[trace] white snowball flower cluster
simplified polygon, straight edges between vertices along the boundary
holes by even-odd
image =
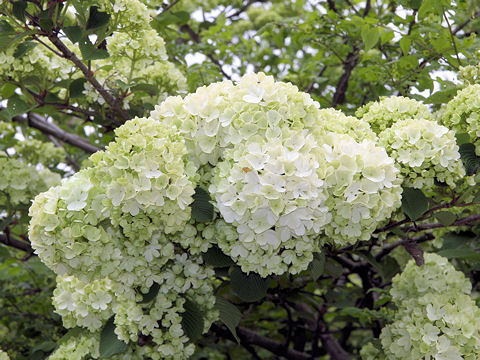
[[[480,99],[480,84],[475,84],[458,91],[457,95],[444,106],[441,112],[441,123],[454,131],[458,134],[463,133],[468,133],[471,141],[475,146],[476,154],[480,157]]]
[[[413,118],[417,118],[430,120],[432,116],[428,108],[416,100],[400,96],[393,96],[389,97],[382,97],[379,101],[371,102],[360,108],[356,112],[356,116],[369,123],[373,131],[378,134],[382,131],[388,128],[398,121]]]
[[[400,166],[405,186],[423,189],[431,189],[436,181],[447,183],[451,187],[455,187],[455,182],[465,176],[465,170],[460,159],[459,148],[456,143],[455,132],[433,121],[417,118],[397,121],[392,126],[379,134],[379,143],[384,146],[387,152]]]
[[[46,190],[50,187],[59,184],[61,179],[60,175],[52,172],[47,169],[38,169],[34,166],[14,158],[9,157],[5,152],[0,151],[0,168],[2,172],[0,179],[0,205],[7,208],[20,206],[18,205],[28,206],[32,198],[39,193]]]
[[[324,135],[328,132],[331,132],[341,134],[346,134],[352,137],[355,141],[359,142],[366,140],[376,141],[377,137],[367,121],[351,116],[346,116],[342,111],[331,108],[319,109],[317,117],[321,126],[311,129],[317,137],[320,133]]]
[[[402,190],[400,186],[399,170],[395,167],[393,159],[389,157],[384,149],[376,146],[374,142],[367,140],[358,143],[348,135],[331,133],[324,138],[325,143],[323,147],[326,151],[326,160],[328,164],[327,176],[325,180],[328,191],[328,196],[326,204],[332,216],[332,221],[325,226],[325,237],[322,241],[332,241],[340,246],[360,240],[368,240],[379,223],[389,218],[393,212],[401,205],[400,199]]]
[[[110,144],[105,152],[99,152],[90,157],[93,167],[83,170],[36,198],[30,210],[32,218],[29,231],[32,246],[45,264],[60,275],[54,301],[57,311],[63,316],[66,327],[81,326],[97,332],[113,314],[119,337],[126,341],[135,341],[139,332],[151,337],[157,353],[162,359],[187,358],[193,351],[193,346],[188,344],[187,336],[170,330],[177,327],[184,311],[182,300],[190,299],[205,313],[205,332],[218,314],[213,309],[215,299],[213,292],[213,270],[204,264],[200,256],[185,251],[170,234],[182,231],[189,220],[196,178],[196,168],[186,160],[187,152],[182,140],[175,131],[154,120],[136,118],[116,130],[117,141]],[[160,287],[159,293],[153,304],[137,304],[140,295],[135,291],[138,287],[145,293],[155,284]]]
[[[10,360],[10,358],[7,353],[0,349],[0,360]]]
[[[391,291],[392,299],[398,309],[395,315],[394,322],[383,329],[380,337],[384,353],[388,359],[398,359],[471,360],[480,358],[480,310],[470,296],[471,290],[471,284],[462,272],[456,271],[452,265],[448,263],[447,259],[435,254],[425,254],[425,264],[419,267],[412,260],[408,263],[403,272],[394,277]]]
[[[216,205],[225,222],[233,224],[239,235],[238,241],[230,242],[219,242],[220,248],[239,262],[244,271],[255,271],[265,276],[272,272],[279,273],[286,271],[296,273],[304,269],[311,260],[315,238],[331,218],[325,203],[327,195],[323,180],[326,170],[322,155],[323,151],[312,136],[303,131],[289,131],[285,130],[280,138],[265,143],[261,138],[240,144],[224,153],[223,161],[218,163],[214,171],[215,175],[209,190],[216,200]],[[249,258],[249,253],[256,254],[266,261],[256,262]],[[295,257],[299,258],[306,257],[304,261],[292,261]]]
[[[79,331],[77,329],[72,331],[61,339],[56,350],[47,358],[50,360],[84,360],[88,355],[88,358],[99,358],[99,334],[93,334],[86,331]]]

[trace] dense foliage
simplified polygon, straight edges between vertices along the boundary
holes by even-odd
[[[0,359],[277,359],[476,359],[480,357],[478,224],[480,168],[480,78],[478,29],[480,8],[476,1],[416,0],[241,1],[151,0],[4,0],[0,2],[0,344]]]

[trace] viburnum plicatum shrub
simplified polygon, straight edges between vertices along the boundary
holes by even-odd
[[[425,262],[421,267],[417,266],[413,260],[409,261],[402,273],[398,274],[393,278],[391,291],[392,301],[397,307],[392,323],[384,327],[380,336],[381,344],[381,350],[370,344],[364,347],[362,351],[363,359],[403,359],[461,360],[466,359],[471,360],[480,358],[480,324],[477,320],[480,316],[480,309],[470,295],[472,287],[471,283],[462,272],[458,271],[449,263],[447,259],[438,255],[425,253],[424,258]]]
[[[428,118],[422,105],[404,98],[382,99],[380,105],[389,107],[392,114],[385,118],[391,128],[376,135],[365,120],[354,118],[332,109],[319,109],[319,104],[292,84],[274,81],[273,77],[261,73],[245,75],[238,83],[225,81],[202,87],[185,97],[169,97],[146,118],[134,118],[115,130],[116,140],[90,157],[89,166],[38,196],[30,209],[31,220],[29,235],[36,253],[58,276],[53,302],[67,328],[84,327],[83,336],[66,338],[52,358],[67,358],[70,350],[97,358],[97,346],[105,329],[111,329],[124,344],[129,358],[187,359],[194,351],[188,318],[194,313],[204,314],[200,332],[206,332],[219,315],[215,305],[216,282],[213,268],[206,264],[200,254],[217,247],[246,273],[255,273],[264,278],[271,275],[297,274],[307,269],[315,254],[321,252],[324,245],[332,247],[346,246],[370,239],[379,225],[385,223],[401,205],[402,181],[409,186],[431,186],[432,181],[452,183],[464,172],[452,132],[430,120],[396,121],[395,112]],[[428,181],[418,184],[408,174],[428,174]],[[214,207],[210,213],[208,199]]]

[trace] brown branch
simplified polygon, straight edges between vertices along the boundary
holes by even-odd
[[[75,64],[80,71],[84,74],[85,78],[93,87],[103,97],[105,101],[118,115],[124,122],[130,119],[130,115],[122,108],[120,99],[116,98],[108,91],[102,86],[94,76],[93,72],[78,58],[76,54],[69,49],[59,38],[56,34],[51,33],[47,35],[49,39],[62,54],[64,58],[68,59]]]
[[[474,15],[465,21],[452,31],[453,35],[455,35],[467,25],[474,19],[479,17],[480,15],[480,11],[477,11]]]
[[[249,0],[240,8],[234,13],[228,16],[227,18],[231,19],[232,18],[238,16],[246,10],[253,4],[257,2],[262,3],[266,2],[268,0]]]
[[[462,66],[461,60],[460,60],[458,51],[455,40],[455,36],[454,36],[452,28],[448,19],[448,17],[444,9],[442,9],[443,11],[444,18],[447,24],[451,38],[452,43],[457,59],[459,66]]]
[[[314,86],[316,82],[315,79],[308,85],[308,86],[305,90],[305,92],[310,93]],[[324,65],[317,74],[316,78],[321,77],[325,71],[327,67],[328,66]]]
[[[310,360],[311,358],[309,354],[291,349],[286,349],[283,344],[238,326],[236,330],[241,343],[247,346],[255,345],[267,350],[276,355],[281,356],[287,359],[296,360]],[[226,327],[215,324],[212,324],[211,330],[219,337],[235,341],[234,337]]]
[[[348,86],[349,79],[353,70],[357,64],[359,59],[358,54],[358,50],[355,46],[354,49],[348,54],[346,59],[344,63],[344,72],[340,78],[337,84],[335,93],[333,98],[332,105],[334,108],[338,105],[345,103],[345,96]]]
[[[86,139],[74,134],[71,134],[63,130],[57,126],[46,121],[42,117],[37,114],[33,113],[29,113],[26,120],[23,116],[17,116],[13,117],[13,121],[24,124],[26,123],[29,126],[38,130],[47,135],[50,135],[64,142],[81,149],[88,153],[94,153],[103,149],[92,144]]]
[[[0,243],[16,249],[21,250],[30,254],[32,254],[34,250],[32,248],[28,243],[18,240],[9,236],[8,237],[2,234],[0,234]]]

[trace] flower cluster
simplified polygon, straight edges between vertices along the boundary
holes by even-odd
[[[403,272],[394,277],[391,291],[392,299],[398,309],[395,315],[394,322],[383,329],[380,338],[385,355],[389,359],[412,359],[428,358],[438,360],[447,360],[478,359],[480,355],[480,326],[477,320],[480,315],[480,310],[470,296],[471,284],[462,272],[456,271],[452,265],[448,263],[447,259],[435,254],[425,254],[425,264],[419,267],[412,260],[408,263]]]
[[[387,152],[400,166],[405,186],[423,189],[429,189],[433,187],[435,181],[447,183],[451,187],[455,187],[455,182],[465,176],[465,170],[460,158],[454,132],[434,121],[416,118],[397,121],[389,128],[379,133],[379,143],[384,146]]]
[[[371,102],[360,108],[356,112],[356,116],[368,122],[373,130],[377,134],[390,127],[396,122],[402,120],[414,118],[418,118],[430,120],[433,117],[427,107],[414,99],[398,96],[394,96],[390,97],[384,97],[375,102]]]
[[[480,84],[473,84],[459,91],[456,96],[445,105],[441,112],[441,123],[457,133],[467,133],[475,146],[476,154],[480,156],[480,103],[479,99],[480,93]]]
[[[349,136],[344,134],[331,133],[324,138],[328,169],[325,180],[328,191],[327,206],[333,220],[325,226],[325,237],[323,241],[332,241],[336,244],[343,245],[369,239],[371,235],[379,223],[389,218],[396,209],[400,207],[401,192],[399,171],[394,165],[393,159],[389,157],[384,149],[375,145],[373,141],[365,140],[359,143]]]
[[[48,143],[35,139],[25,139],[25,140],[17,142],[14,147],[16,153],[26,162],[33,165],[41,164],[50,168],[55,167],[59,163],[65,160],[65,151],[63,148],[57,147],[52,143]]]
[[[306,131],[285,131],[279,139],[265,142],[260,139],[238,145],[223,154],[223,161],[217,164],[209,191],[216,200],[216,205],[225,222],[233,224],[238,232],[238,239],[230,242],[219,242],[221,249],[238,261],[244,271],[255,271],[265,276],[271,273],[281,273],[287,270],[293,274],[305,269],[305,265],[311,261],[315,238],[331,218],[325,203],[327,196],[324,180],[326,171],[326,163],[323,158],[323,151],[311,135],[307,135]]]
[[[10,359],[7,353],[0,349],[0,360],[10,360]]]
[[[86,331],[79,331],[76,329],[73,330],[61,339],[56,350],[49,356],[49,360],[80,360],[85,359],[88,355],[92,358],[99,358],[99,334],[93,334]]]
[[[2,169],[2,176],[0,176],[0,206],[5,206],[6,208],[15,207],[19,205],[28,206],[33,197],[43,191],[45,191],[50,187],[60,183],[61,176],[46,169],[37,169],[35,166],[27,164],[17,159],[8,157],[4,152],[0,151],[0,169]]]
[[[171,234],[182,231],[190,218],[190,204],[193,199],[196,168],[186,161],[187,153],[182,140],[175,131],[154,120],[136,118],[116,130],[117,139],[107,147],[106,151],[94,154],[91,158],[92,167],[83,170],[37,197],[30,210],[32,218],[29,233],[32,245],[43,262],[60,275],[54,301],[57,311],[63,316],[65,327],[81,326],[93,331],[99,330],[113,313],[118,336],[126,341],[134,341],[140,332],[152,338],[159,356],[165,359],[174,357],[186,358],[194,351],[186,336],[172,331],[179,325],[185,299],[192,299],[205,315],[205,332],[218,314],[212,309],[215,301],[213,294],[213,270],[202,263],[201,257],[184,251]],[[137,287],[145,293],[155,284],[161,287],[152,307],[138,304]]]

